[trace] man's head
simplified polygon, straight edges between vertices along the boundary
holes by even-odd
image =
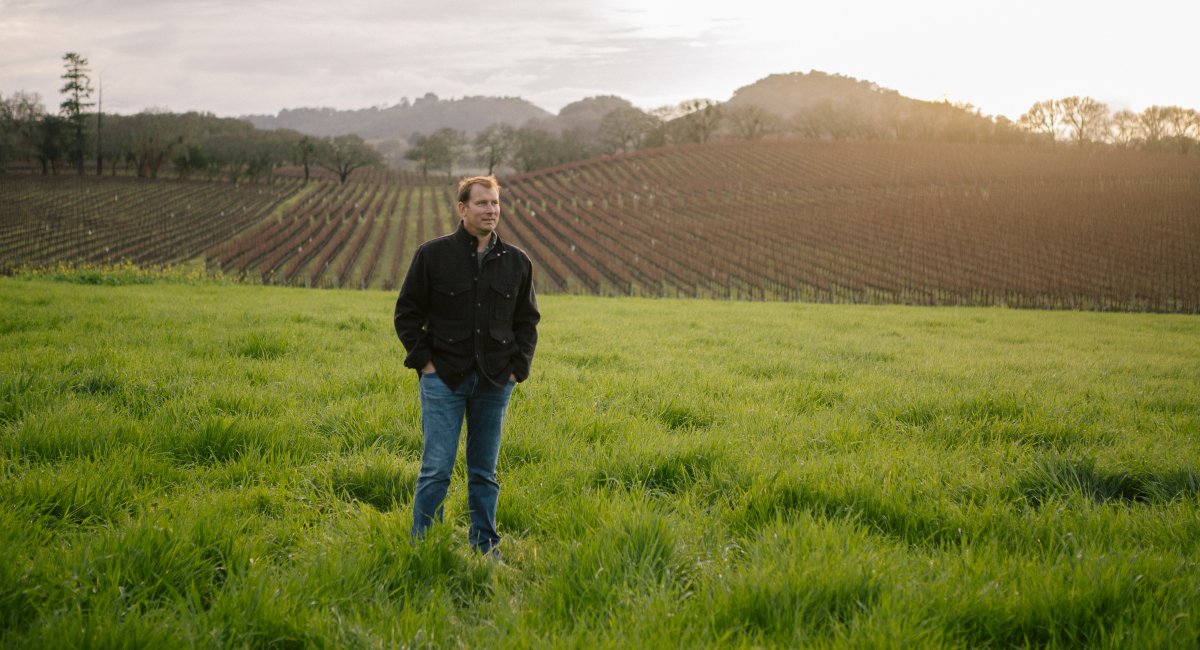
[[[493,176],[478,176],[464,179],[459,183],[457,208],[466,230],[472,235],[478,238],[490,238],[499,222],[500,212],[499,194],[500,186]]]

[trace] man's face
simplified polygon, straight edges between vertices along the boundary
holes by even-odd
[[[500,211],[499,190],[495,188],[489,188],[479,184],[474,184],[471,188],[469,199],[467,203],[458,203],[457,207],[464,224],[465,229],[472,235],[480,239],[489,238],[499,223]]]

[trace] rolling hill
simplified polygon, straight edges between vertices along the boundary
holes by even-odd
[[[340,110],[329,108],[303,108],[282,110],[276,115],[253,115],[242,117],[259,129],[292,129],[309,135],[322,136],[357,134],[369,140],[405,138],[414,133],[429,133],[445,127],[461,130],[473,135],[494,123],[523,124],[530,120],[551,118],[552,114],[523,99],[508,97],[467,97],[445,100],[429,92],[423,97],[389,107],[352,110]]]

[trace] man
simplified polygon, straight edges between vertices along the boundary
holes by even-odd
[[[495,515],[499,489],[495,475],[503,419],[514,384],[528,378],[537,340],[537,325],[540,319],[532,282],[532,265],[524,251],[502,240],[496,232],[500,216],[499,185],[493,176],[466,178],[459,183],[457,210],[462,220],[454,233],[425,242],[417,250],[400,291],[394,314],[395,329],[407,352],[405,365],[418,371],[424,445],[414,499],[412,536],[418,540],[435,521],[441,521],[464,415],[467,423],[466,455],[471,546],[479,552],[499,557]]]

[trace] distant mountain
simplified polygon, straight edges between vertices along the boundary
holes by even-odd
[[[773,74],[734,91],[726,106],[742,106],[755,105],[788,119],[799,111],[826,103],[855,105],[862,107],[894,106],[898,104],[915,103],[919,101],[901,95],[896,91],[881,87],[874,83],[845,76],[817,71],[806,73]]]
[[[530,124],[552,132],[577,131],[587,132],[596,130],[604,116],[615,110],[628,108],[632,108],[633,104],[627,100],[617,96],[607,95],[588,97],[568,104],[561,109],[557,115],[547,119]]]
[[[1020,132],[1002,117],[994,121],[968,106],[917,100],[870,82],[841,75],[814,71],[771,75],[736,90],[723,107],[736,110],[756,107],[777,116],[783,130],[816,139],[911,139],[973,141],[1020,141]],[[445,100],[430,92],[423,97],[385,108],[342,110],[327,108],[282,109],[277,115],[252,115],[242,117],[259,129],[289,128],[315,137],[355,133],[370,141],[399,143],[395,162],[399,160],[408,137],[415,133],[426,134],[447,127],[463,131],[471,138],[492,124],[502,123],[517,127],[530,126],[555,134],[571,133],[576,138],[594,135],[602,118],[612,110],[633,107],[628,100],[610,95],[584,98],[565,106],[555,115],[522,98],[476,96]]]
[[[282,109],[277,115],[251,115],[242,117],[260,129],[274,129],[285,128],[316,136],[325,136],[355,133],[369,140],[383,140],[405,138],[414,133],[428,134],[440,128],[448,127],[465,131],[470,137],[494,123],[505,123],[519,126],[531,120],[540,120],[553,117],[550,113],[521,98],[472,96],[458,99],[442,100],[431,92],[411,103],[406,102],[387,108],[373,108],[353,110],[340,110],[329,108]]]
[[[774,114],[786,121],[795,133],[811,138],[1019,142],[1025,136],[1003,116],[993,120],[968,104],[955,104],[914,99],[871,82],[842,75],[811,71],[807,73],[774,74],[736,90],[724,106],[736,109],[754,106]]]

